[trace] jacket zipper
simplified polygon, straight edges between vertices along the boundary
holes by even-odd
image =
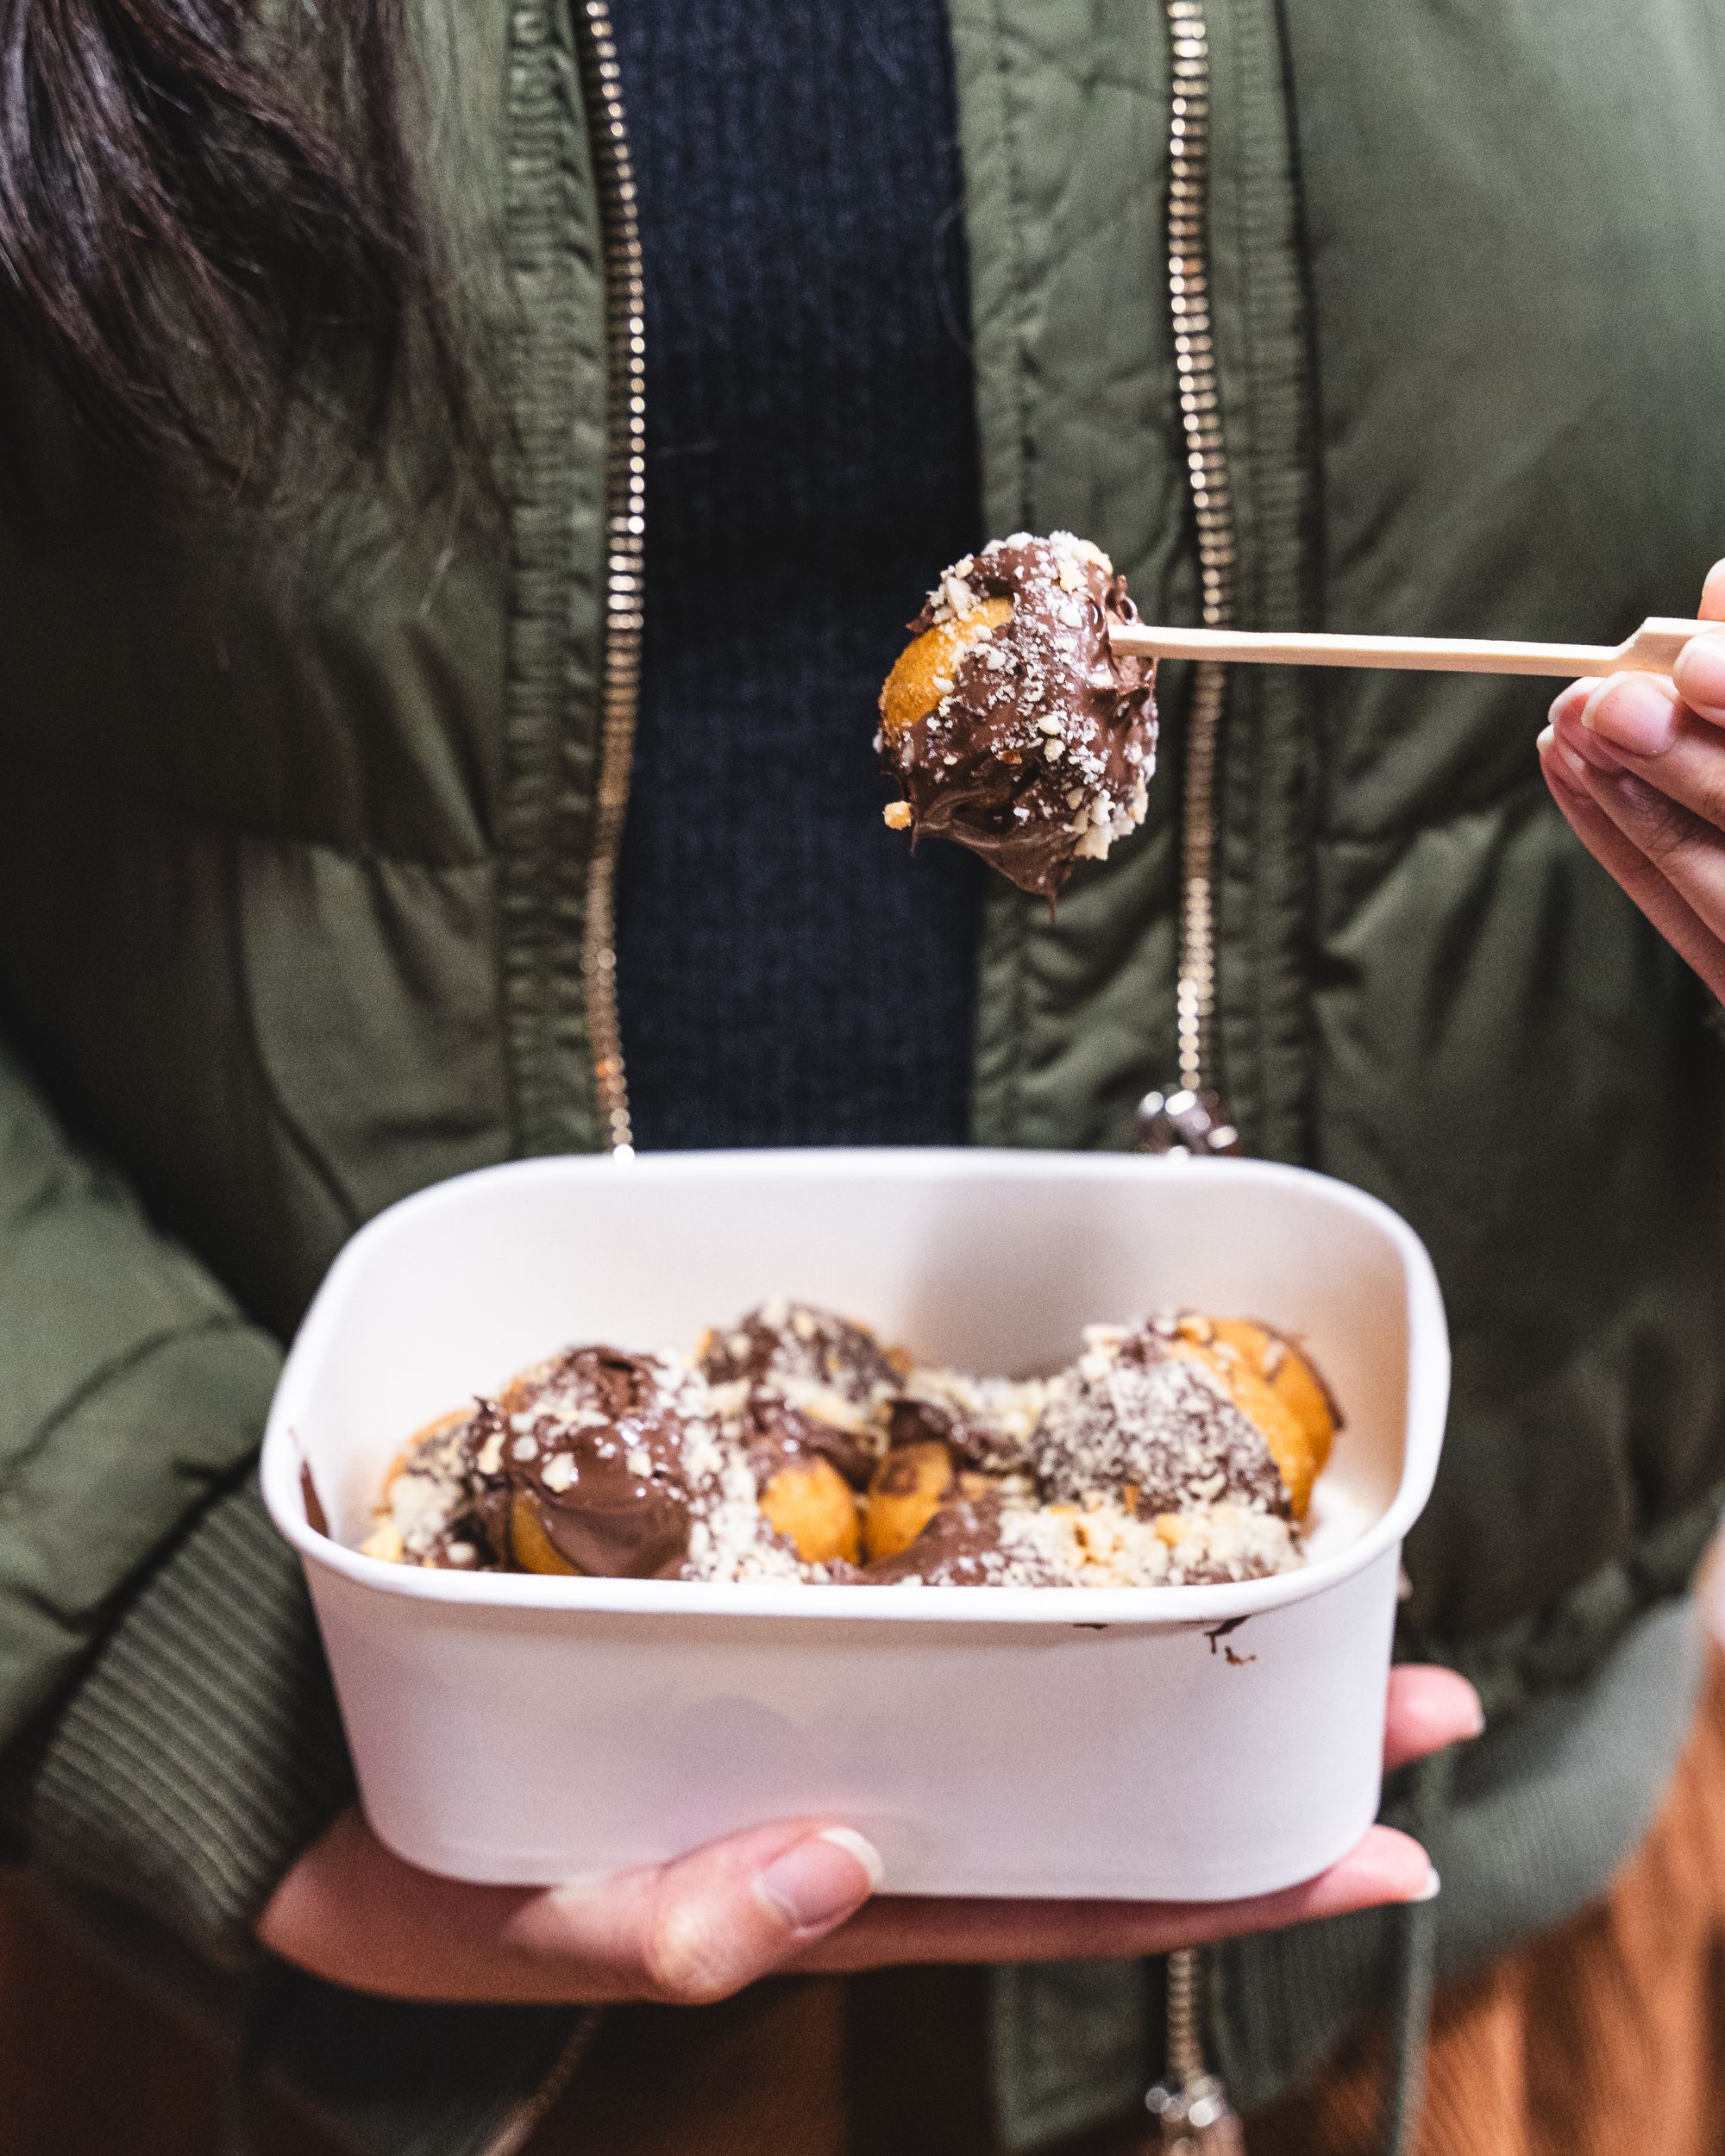
[[[517,2156],[550,2111],[586,2057],[606,2016],[603,2008],[580,2009],[575,2023],[536,2090],[510,2109],[480,2151],[480,2156]]]
[[[1210,60],[1203,0],[1164,0],[1171,66],[1169,154],[1168,282],[1181,410],[1199,554],[1202,625],[1225,629],[1234,620],[1236,549],[1210,310],[1208,260]],[[1198,663],[1193,679],[1184,768],[1176,1024],[1178,1088],[1147,1096],[1139,1111],[1140,1139],[1149,1150],[1225,1153],[1239,1150],[1238,1132],[1210,1083],[1216,970],[1214,874],[1217,835],[1216,779],[1228,674],[1222,664]],[[1184,2156],[1244,2156],[1240,2129],[1220,2084],[1208,2072],[1202,2044],[1200,1952],[1185,1948],[1167,1958],[1167,2077],[1146,2098],[1164,2150]]]
[[[1208,244],[1209,57],[1202,0],[1168,0],[1172,91],[1170,135],[1169,287],[1182,415],[1200,559],[1202,624],[1223,629],[1233,623],[1235,554],[1231,492],[1221,429],[1209,300]],[[1195,1092],[1206,1083],[1214,1002],[1215,938],[1213,888],[1218,743],[1226,692],[1226,668],[1220,664],[1200,663],[1193,682],[1184,775],[1177,1043],[1181,1084]]]
[[[600,755],[586,889],[582,954],[585,1014],[605,1144],[614,1156],[632,1155],[632,1130],[619,1022],[616,952],[617,876],[628,800],[640,688],[643,598],[645,440],[643,273],[636,194],[609,0],[580,0],[572,11],[584,63],[580,73],[587,110],[600,225],[607,362],[606,566],[602,663]]]
[[[1222,431],[1209,298],[1208,245],[1210,63],[1203,0],[1164,0],[1171,68],[1169,149],[1168,284],[1181,411],[1200,562],[1202,625],[1226,628],[1234,621],[1236,551],[1231,491]],[[1216,774],[1227,682],[1226,666],[1201,662],[1195,667],[1189,708],[1182,796],[1182,869],[1176,1012],[1177,1086],[1146,1096],[1138,1111],[1139,1141],[1147,1150],[1227,1153],[1239,1150],[1238,1132],[1211,1083],[1211,1042],[1215,997],[1216,945],[1214,878],[1216,843]]]
[[[617,874],[628,799],[640,683],[643,587],[645,443],[643,275],[634,184],[609,0],[580,0],[572,9],[599,211],[607,361],[606,570],[602,661],[600,751],[582,941],[584,1009],[605,1146],[615,1157],[632,1156],[632,1133],[618,1006],[615,939]],[[485,2147],[484,2156],[515,2156],[546,2115],[586,2055],[605,2017],[602,2009],[583,2009],[538,2088],[509,2111]]]

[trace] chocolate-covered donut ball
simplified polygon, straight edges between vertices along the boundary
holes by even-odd
[[[900,1369],[870,1330],[817,1307],[779,1298],[762,1303],[731,1326],[709,1332],[701,1341],[698,1358],[700,1371],[716,1387],[740,1381],[768,1384],[799,1399],[799,1387],[829,1391],[859,1407],[868,1405],[879,1393],[897,1384]]]
[[[1298,1522],[1306,1518],[1314,1482],[1327,1461],[1340,1420],[1333,1401],[1318,1374],[1289,1340],[1255,1321],[1189,1314],[1179,1319],[1169,1351],[1197,1358],[1220,1377],[1235,1405],[1249,1416],[1263,1434],[1288,1491],[1292,1517]]]
[[[1225,1381],[1170,1323],[1132,1329],[1092,1327],[1084,1355],[1053,1381],[1032,1444],[1038,1481],[1045,1497],[1057,1502],[1082,1502],[1091,1492],[1113,1492],[1146,1519],[1227,1499],[1286,1517],[1290,1500],[1264,1432],[1232,1398]]]
[[[699,1401],[688,1372],[662,1360],[602,1347],[584,1347],[557,1357],[518,1378],[494,1401],[482,1401],[468,1425],[463,1443],[475,1509],[488,1543],[499,1557],[526,1570],[625,1577],[677,1577],[688,1546],[690,1489],[684,1464],[686,1440],[699,1426]]]
[[[1100,548],[1067,532],[1044,538],[1018,533],[954,564],[931,594],[881,693],[878,748],[884,770],[900,782],[903,798],[885,811],[888,826],[950,837],[976,851],[1022,888],[1053,898],[1066,883],[1076,858],[1105,858],[1113,842],[1144,821],[1157,738],[1152,661],[1113,655],[1108,626],[1138,618],[1122,579]]]
[[[1183,1585],[1268,1576],[1301,1561],[1301,1523],[1340,1419],[1320,1375],[1294,1343],[1257,1320],[1171,1309],[1136,1326],[1089,1326],[1078,1360],[1051,1376],[994,1376],[909,1363],[861,1326],[812,1306],[778,1300],[699,1342],[698,1369],[674,1357],[579,1346],[524,1372],[500,1393],[424,1427],[396,1458],[365,1551],[376,1558],[447,1569],[715,1581],[1003,1587]]]
[[[976,1377],[943,1368],[913,1371],[903,1391],[887,1404],[889,1441],[894,1448],[935,1438],[947,1442],[967,1466],[994,1474],[1010,1473],[1028,1463],[1028,1444],[1042,1407],[1046,1388],[1045,1381]]]

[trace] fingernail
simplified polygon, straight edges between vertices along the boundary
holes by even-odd
[[[1588,699],[1581,712],[1581,726],[1597,734],[1619,749],[1638,756],[1657,756],[1670,748],[1677,730],[1677,695],[1674,689],[1643,676],[1626,675],[1604,682]]]
[[[1612,774],[1622,772],[1625,768],[1624,759],[1619,753],[1573,718],[1562,723],[1558,732],[1558,742],[1560,751],[1579,758],[1583,764],[1596,770]]]
[[[862,1835],[846,1827],[833,1827],[812,1836],[781,1853],[756,1877],[752,1885],[758,1898],[795,1933],[827,1928],[861,1905],[881,1885],[885,1868],[877,1849]]]
[[[1476,1738],[1484,1733],[1487,1724],[1483,1706],[1476,1695],[1472,1706],[1469,1726],[1464,1733],[1465,1739]]]
[[[1710,712],[1725,712],[1725,634],[1715,633],[1692,638],[1679,655],[1673,671],[1673,679],[1684,700],[1696,708]]]
[[[849,1852],[862,1866],[868,1875],[869,1892],[878,1891],[885,1877],[884,1862],[878,1849],[862,1833],[846,1827],[836,1827],[823,1830],[817,1839]]]
[[[1441,1881],[1435,1866],[1428,1866],[1427,1877],[1420,1891],[1408,1898],[1411,1903],[1425,1903],[1436,1899],[1441,1892]]]
[[[1600,684],[1597,677],[1584,677],[1570,683],[1554,697],[1548,709],[1548,718],[1554,723],[1563,715],[1566,708],[1572,706],[1578,710]]]
[[[1555,745],[1556,758],[1559,764],[1569,777],[1571,784],[1584,790],[1590,768],[1578,755],[1564,743],[1560,742]]]

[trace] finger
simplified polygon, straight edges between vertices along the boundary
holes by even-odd
[[[848,1829],[811,1821],[783,1822],[709,1845],[671,1863],[542,1890],[487,1887],[438,1877],[405,1863],[380,1845],[356,1811],[348,1811],[293,1870],[267,1907],[257,1928],[266,1947],[316,1974],[351,1988],[413,1998],[506,2002],[599,2002],[648,1997],[679,2003],[706,2002],[740,1989],[852,1914],[880,1883],[881,1860],[870,1844]]]
[[[1714,725],[1725,724],[1725,630],[1716,630],[1692,638],[1679,655],[1673,667],[1672,679],[1685,704]],[[1725,609],[1725,579],[1720,580],[1717,595],[1722,609]]]
[[[1725,832],[1634,769],[1609,771],[1581,761],[1570,774],[1587,797],[1652,868],[1713,941],[1725,932]]]
[[[1685,714],[1683,702],[1671,680],[1662,676],[1635,673],[1617,675],[1598,682],[1577,714],[1565,713],[1556,721],[1560,736],[1577,727],[1583,737],[1600,741],[1609,750],[1647,759],[1663,757],[1676,740]]]
[[[1611,774],[1594,771],[1548,728],[1540,739],[1540,762],[1554,800],[1585,847],[1628,895],[1652,924],[1718,994],[1725,994],[1725,945],[1659,869],[1597,802],[1590,787],[1593,778],[1615,784]]]
[[[1598,683],[1577,711],[1572,696],[1558,699],[1553,724],[1559,745],[1605,779],[1571,776],[1672,887],[1677,906],[1665,906],[1659,924],[1711,983],[1717,979],[1712,943],[1725,937],[1725,859],[1715,834],[1725,830],[1725,745],[1719,737],[1725,709],[1698,716],[1672,684],[1649,676],[1628,675]],[[1709,690],[1725,706],[1725,630],[1692,642],[1683,658],[1696,654],[1685,677],[1707,687],[1706,667],[1719,677]],[[1689,814],[1665,815],[1650,795],[1609,780],[1628,773]],[[1725,606],[1725,564],[1709,580],[1714,600]],[[1636,895],[1652,914],[1659,902],[1657,893],[1643,881]]]
[[[1722,833],[1725,831],[1725,740],[1719,727],[1693,714],[1664,683],[1647,684],[1645,677],[1626,676],[1603,686],[1578,714],[1565,714],[1554,724],[1558,741],[1597,770],[1614,774],[1629,771]]]
[[[882,1897],[817,1945],[798,1954],[793,1965],[800,1970],[850,1971],[888,1965],[1133,1958],[1383,1904],[1419,1900],[1435,1891],[1435,1875],[1421,1845],[1394,1829],[1374,1826],[1349,1855],[1313,1879],[1279,1893],[1218,1903]]]
[[[634,1875],[641,1883],[642,1912],[633,1920],[624,1911],[611,1961],[625,1979],[625,1996],[644,1996],[677,2003],[701,2003],[725,1997],[772,1971],[800,1948],[819,1940],[852,1916],[881,1884],[884,1866],[872,1844],[853,1829],[835,1826],[799,1831],[786,1843],[777,1830],[764,1838],[748,1833],[710,1845],[656,1871]],[[611,1883],[601,1883],[593,1898],[601,1908],[612,1905]]]
[[[1479,1735],[1484,1725],[1479,1696],[1472,1684],[1457,1672],[1432,1665],[1399,1665],[1390,1671],[1387,1699],[1384,1756],[1386,1771],[1405,1764],[1452,1744]]]
[[[1680,655],[1672,673],[1679,692],[1691,709],[1715,724],[1725,723],[1725,639],[1709,637],[1694,639]],[[1714,563],[1705,579],[1697,618],[1725,623],[1725,560]]]
[[[1673,674],[1680,693],[1693,709],[1716,723],[1725,723],[1725,644],[1716,638],[1697,638],[1680,655]],[[1705,577],[1697,618],[1725,623],[1725,559],[1714,564]]]

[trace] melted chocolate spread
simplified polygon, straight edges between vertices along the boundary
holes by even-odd
[[[910,725],[880,736],[881,766],[901,786],[914,835],[945,836],[974,849],[1022,889],[1054,898],[1066,884],[1076,857],[1103,857],[1112,840],[1143,820],[1157,737],[1153,661],[1114,656],[1107,626],[1138,619],[1125,582],[1099,551],[1060,533],[1051,539],[1020,535],[990,545],[950,570],[909,628],[914,637],[994,597],[1013,600],[1013,617],[964,649],[935,709]]]
[[[762,1489],[782,1467],[809,1456],[825,1457],[856,1489],[866,1489],[876,1463],[876,1454],[858,1437],[796,1407],[767,1385],[751,1387],[737,1421],[751,1470]]]
[[[916,1577],[929,1584],[980,1585],[990,1583],[988,1558],[1000,1549],[1000,1506],[988,1499],[975,1502],[961,1498],[944,1502],[911,1544],[893,1557],[877,1559],[862,1568],[856,1577],[863,1584],[891,1584]]]
[[[908,1395],[893,1399],[888,1408],[888,1443],[894,1449],[936,1438],[949,1444],[966,1466],[988,1472],[1003,1473],[1025,1465],[1025,1451],[988,1421],[964,1414],[957,1408]]]

